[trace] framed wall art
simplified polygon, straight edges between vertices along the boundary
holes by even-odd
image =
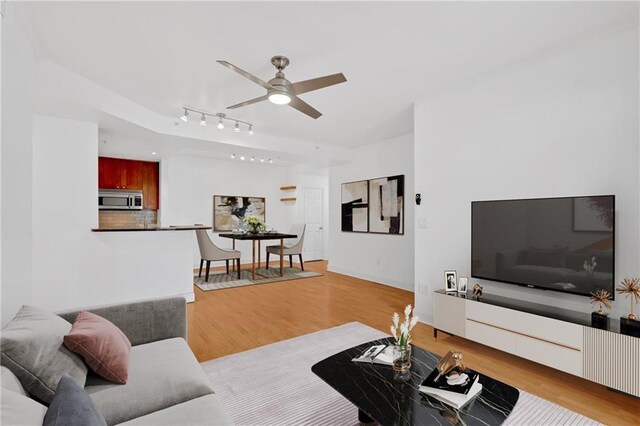
[[[365,233],[369,231],[368,215],[369,183],[366,179],[361,181],[343,183],[341,189],[341,228],[343,232],[363,232]]]
[[[242,220],[247,216],[254,215],[260,217],[266,224],[266,199],[262,197],[239,196],[213,195],[213,232],[225,232],[240,228]]]

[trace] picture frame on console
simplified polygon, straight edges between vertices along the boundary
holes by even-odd
[[[444,271],[445,281],[445,291],[448,292],[456,292],[457,290],[457,272],[454,270],[446,270]]]
[[[465,294],[466,296],[468,285],[468,278],[466,277],[461,277],[458,279],[458,283],[457,292],[460,294]]]

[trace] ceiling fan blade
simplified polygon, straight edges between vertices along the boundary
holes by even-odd
[[[223,60],[218,60],[217,62],[226,67],[234,71],[248,79],[252,81],[266,89],[271,89],[272,87],[271,85],[257,77],[247,72],[228,62]]]
[[[305,102],[301,99],[293,95],[290,102],[288,105],[309,116],[315,119],[319,118],[322,114],[314,108]]]
[[[268,99],[268,95],[265,95],[255,98],[236,104],[227,107],[227,109],[233,109],[249,105],[263,101]]]
[[[298,82],[292,84],[292,88],[296,94],[301,94],[316,90],[333,85],[342,83],[347,81],[346,77],[341,73],[330,75],[325,76]]]

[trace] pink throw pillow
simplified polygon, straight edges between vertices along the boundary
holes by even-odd
[[[131,343],[124,333],[111,322],[90,312],[82,311],[78,315],[69,334],[64,336],[64,344],[69,350],[82,356],[89,367],[97,374],[106,379],[115,383],[123,384],[127,383],[130,359]]]

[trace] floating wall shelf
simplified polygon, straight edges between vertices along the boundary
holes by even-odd
[[[298,199],[295,197],[288,197],[286,198],[281,198],[281,200],[279,201],[286,202],[291,201],[295,201]]]
[[[287,191],[291,190],[295,190],[296,188],[296,186],[284,186],[280,187],[280,190]]]

